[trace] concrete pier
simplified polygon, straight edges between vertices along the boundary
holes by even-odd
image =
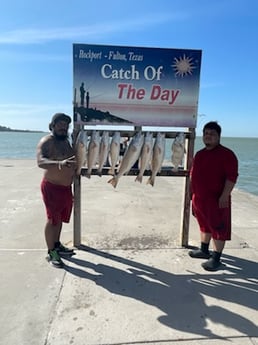
[[[1,345],[91,345],[192,344],[226,344],[251,345],[258,344],[258,197],[234,189],[232,197],[233,209],[233,226],[232,241],[227,242],[222,259],[226,266],[224,270],[207,273],[201,266],[202,260],[189,258],[187,248],[182,248],[179,243],[183,187],[183,177],[157,177],[154,187],[136,182],[134,176],[123,176],[115,190],[107,181],[109,176],[81,178],[82,208],[82,245],[73,257],[66,261],[64,269],[56,269],[45,261],[46,249],[44,237],[45,212],[40,192],[41,171],[33,160],[0,160],[0,285],[1,311],[0,315]],[[192,217],[190,221],[190,246],[199,246],[199,232],[196,220]],[[73,246],[73,218],[70,224],[63,225],[62,242],[69,246]]]

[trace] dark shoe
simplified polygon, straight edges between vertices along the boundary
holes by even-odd
[[[210,252],[206,253],[204,252],[200,249],[195,249],[197,250],[192,250],[188,252],[189,256],[193,258],[208,259],[210,258]]]
[[[64,245],[60,244],[59,247],[55,248],[58,254],[62,256],[63,255],[68,255],[70,256],[75,254],[74,250],[70,248],[65,247]]]
[[[50,250],[47,257],[46,256],[46,260],[50,263],[55,267],[57,268],[61,268],[65,265],[64,264],[59,255],[57,251],[54,249],[55,250]]]
[[[203,263],[202,262],[202,266],[205,270],[210,271],[216,271],[224,268],[226,266],[220,261],[215,261],[214,258],[210,258],[209,260]]]

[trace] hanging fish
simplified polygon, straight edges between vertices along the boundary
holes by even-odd
[[[88,146],[87,161],[87,168],[86,177],[90,178],[91,177],[92,169],[95,168],[97,163],[99,159],[100,138],[100,136],[99,131],[93,130],[92,132],[90,141]]]
[[[150,165],[151,161],[153,146],[153,133],[147,132],[145,135],[144,141],[139,161],[139,172],[135,180],[141,183],[142,183],[143,173],[144,175],[145,170],[150,169]]]
[[[117,185],[119,180],[123,175],[127,174],[139,158],[143,144],[144,140],[144,136],[141,132],[137,132],[130,142],[130,143],[123,157],[118,173],[113,178],[108,181],[115,189]]]
[[[173,167],[172,170],[177,171],[178,171],[179,166],[183,166],[183,160],[185,152],[185,134],[182,132],[178,132],[172,144],[171,149],[172,152],[171,159]]]
[[[102,135],[100,143],[99,156],[98,168],[97,172],[99,176],[102,176],[102,170],[105,163],[106,163],[109,151],[109,133],[108,131],[104,131]]]
[[[158,132],[156,138],[153,149],[153,152],[151,166],[151,175],[148,180],[146,184],[150,184],[154,187],[155,179],[156,175],[160,172],[164,158],[165,154],[165,134],[163,133]]]
[[[86,164],[87,156],[86,158],[87,152],[87,132],[83,129],[81,129],[77,136],[75,144],[75,155],[77,164],[76,173],[78,176],[81,174],[81,168]]]
[[[109,175],[114,175],[116,166],[119,160],[120,144],[120,138],[121,140],[120,132],[116,131],[118,132],[115,132],[112,138],[110,146],[110,150],[109,154],[110,158],[110,164],[111,166],[108,172]]]

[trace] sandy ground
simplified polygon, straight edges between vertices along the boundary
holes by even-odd
[[[233,230],[232,241],[228,242],[223,254],[224,270],[213,273],[205,272],[200,265],[202,260],[193,260],[187,255],[188,249],[180,247],[180,228],[184,177],[158,177],[154,187],[134,182],[134,176],[123,177],[115,190],[107,182],[108,176],[81,179],[82,210],[82,245],[73,258],[65,261],[65,269],[54,269],[45,260],[46,252],[43,232],[45,213],[39,189],[42,173],[33,160],[0,160],[0,256],[1,344],[8,345],[20,344],[25,345],[107,344],[111,345],[134,344],[229,344],[258,344],[258,236],[257,197],[235,190],[233,194]],[[189,245],[196,246],[199,242],[198,228],[195,219],[190,218]],[[63,243],[73,246],[73,220],[64,226],[62,234]]]

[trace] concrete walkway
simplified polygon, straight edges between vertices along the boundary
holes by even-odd
[[[70,345],[175,344],[228,344],[251,345],[258,344],[258,221],[258,198],[238,191],[233,192],[233,237],[224,250],[223,261],[226,265],[224,270],[213,273],[205,272],[201,266],[202,260],[192,259],[188,256],[188,250],[179,246],[179,239],[183,181],[182,177],[157,177],[154,187],[134,182],[134,177],[122,177],[116,189],[107,184],[108,176],[82,178],[82,246],[70,260],[65,260],[65,269],[54,269],[45,260],[46,252],[43,232],[45,213],[39,189],[42,172],[32,160],[0,160],[0,277],[1,287],[0,291],[1,309],[0,317],[1,337],[0,343],[4,345]],[[198,246],[199,234],[195,219],[191,219],[189,245]],[[72,224],[64,226],[62,239],[65,244],[72,245],[73,233]]]

